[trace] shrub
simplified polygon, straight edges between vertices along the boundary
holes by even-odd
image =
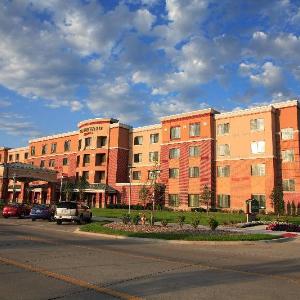
[[[286,210],[286,214],[288,215],[291,215],[291,205],[289,201],[287,204]]]
[[[292,216],[295,216],[296,214],[296,206],[294,202],[295,201],[292,201],[291,206],[291,212]]]
[[[168,223],[169,222],[165,219],[161,220],[161,222],[162,226],[166,227]]]
[[[197,217],[193,219],[191,223],[191,224],[195,229],[199,226],[200,222],[200,219]]]
[[[266,228],[267,230],[278,231],[298,232],[300,232],[300,226],[295,224],[289,224],[271,223],[273,224],[269,224]]]
[[[208,222],[209,225],[211,230],[213,230],[213,231],[218,227],[219,223],[215,218],[210,218]]]
[[[0,201],[0,210],[2,210],[5,205],[5,202],[1,200]]]
[[[131,219],[131,220],[134,225],[138,225],[140,220],[140,216],[138,215],[133,215]]]
[[[178,223],[181,228],[182,228],[185,221],[185,216],[183,215],[179,215],[177,218]]]
[[[129,214],[125,214],[122,216],[122,220],[123,224],[127,225],[130,221],[131,220],[131,216]]]
[[[191,211],[194,212],[206,212],[206,209],[201,207],[197,207],[199,208],[192,208]]]

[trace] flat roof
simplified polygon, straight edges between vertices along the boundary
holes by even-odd
[[[64,137],[75,135],[79,134],[78,133],[78,131],[74,131],[70,132],[58,134],[51,135],[38,138],[29,140],[29,143],[43,141],[53,139]]]
[[[212,108],[206,108],[208,109],[197,110],[189,112],[188,112],[177,114],[166,116],[160,118],[161,121],[165,121],[174,119],[186,117],[198,115],[210,113],[220,113]]]

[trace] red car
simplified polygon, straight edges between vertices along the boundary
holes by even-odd
[[[30,213],[30,207],[24,204],[18,204],[14,203],[16,204],[9,204],[4,206],[2,214],[4,218],[13,217],[17,217],[21,218],[29,215]]]

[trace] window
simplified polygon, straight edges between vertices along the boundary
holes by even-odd
[[[105,146],[107,142],[107,137],[105,136],[98,136],[97,139],[97,148],[101,148]]]
[[[64,157],[66,158],[63,158],[63,166],[67,166],[68,164],[68,158]]]
[[[281,129],[281,136],[282,140],[292,140],[294,137],[294,132],[293,128],[283,128],[285,129]]]
[[[52,143],[51,146],[51,153],[56,153],[57,143]]]
[[[28,153],[27,151],[24,155],[24,159],[28,159]]]
[[[230,208],[230,195],[220,194],[218,195],[217,196],[217,204],[219,208]]]
[[[188,207],[199,207],[200,202],[200,198],[199,194],[189,194],[188,197]]]
[[[283,180],[283,191],[295,191],[295,180],[293,179],[287,179]]]
[[[77,156],[76,165],[78,168],[80,164],[80,156]]]
[[[143,136],[135,136],[134,139],[134,145],[142,145],[143,143]]]
[[[78,150],[81,150],[82,141],[81,138],[78,142]]]
[[[52,159],[50,160],[49,161],[49,167],[54,167],[55,165],[55,161],[56,160]]]
[[[35,146],[31,146],[31,156],[35,156]]]
[[[180,126],[176,126],[178,127],[171,127],[170,132],[170,138],[171,140],[175,139],[179,139],[180,137]]]
[[[132,174],[132,179],[135,180],[141,180],[141,171],[133,171]]]
[[[219,124],[217,127],[217,133],[218,135],[222,135],[229,134],[230,126],[230,124],[228,123],[222,123],[224,124]]]
[[[153,134],[150,134],[150,143],[153,144],[154,143],[158,143],[159,139],[159,134],[157,133]]]
[[[218,146],[218,155],[221,156],[229,156],[230,154],[230,149],[228,144],[222,144]]]
[[[253,131],[263,131],[264,129],[264,119],[260,118],[261,119],[251,119],[250,122],[250,130]]]
[[[176,207],[178,207],[180,203],[179,199],[179,195],[177,194],[169,194],[169,206]]]
[[[158,152],[156,151],[154,152],[149,152],[149,162],[157,162],[158,160]]]
[[[251,176],[265,176],[265,164],[254,164],[256,165],[251,165]]]
[[[281,152],[282,158],[282,162],[293,162],[295,160],[294,157],[294,150],[292,149],[288,149],[290,150],[284,150]]]
[[[89,138],[85,138],[85,148],[83,149],[89,149],[91,145],[91,137],[87,137]]]
[[[200,123],[193,123],[195,124],[190,124],[189,127],[189,133],[190,137],[199,136],[200,134]]]
[[[169,157],[170,159],[179,158],[180,154],[180,149],[176,148],[173,148],[169,150]]]
[[[42,155],[45,155],[47,152],[47,145],[42,145]]]
[[[138,163],[142,162],[142,153],[138,153],[134,154],[134,163]]]
[[[90,162],[90,154],[84,154],[83,159],[83,166],[85,166],[89,164]]]
[[[153,180],[157,179],[159,175],[159,171],[157,170],[152,170],[148,171],[148,179]]]
[[[71,141],[70,140],[66,140],[64,143],[64,150],[65,152],[70,151],[70,147]]]
[[[13,155],[9,155],[9,161],[13,161]]]
[[[229,177],[230,175],[230,166],[228,165],[224,166],[217,166],[217,176],[220,177]]]
[[[252,195],[251,198],[257,200],[259,203],[259,208],[261,209],[265,209],[266,207],[266,197],[265,195],[255,194],[256,195]]]
[[[254,154],[264,153],[265,151],[265,141],[255,141],[251,143],[251,153]]]
[[[189,177],[191,178],[195,178],[199,177],[199,167],[190,167],[189,170]]]
[[[83,171],[82,173],[82,177],[87,180],[89,179],[89,171]]]
[[[177,168],[170,168],[169,171],[169,178],[178,178],[179,176],[179,169]]]
[[[105,171],[95,171],[94,182],[95,183],[101,183],[105,181]]]
[[[198,157],[200,153],[200,149],[199,146],[193,146],[189,147],[189,156],[192,157]]]
[[[15,161],[17,161],[18,163],[19,159],[19,154],[16,154],[15,157]]]
[[[45,167],[45,160],[41,160],[40,162],[40,166],[41,168]]]
[[[98,153],[97,155],[96,153],[95,165],[98,166],[105,164],[106,160],[106,154],[104,153]]]

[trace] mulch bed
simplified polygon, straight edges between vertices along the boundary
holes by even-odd
[[[152,226],[148,225],[141,225],[125,224],[118,222],[112,222],[114,223],[109,223],[102,226],[107,227],[116,230],[120,230],[130,232],[156,233],[174,233],[191,234],[195,234],[199,233],[204,234],[237,234],[237,232],[230,232],[222,230],[216,230],[214,231],[199,227],[197,228],[196,229],[189,225],[184,225],[182,228],[178,225],[173,226],[167,225],[169,226],[156,225]]]

